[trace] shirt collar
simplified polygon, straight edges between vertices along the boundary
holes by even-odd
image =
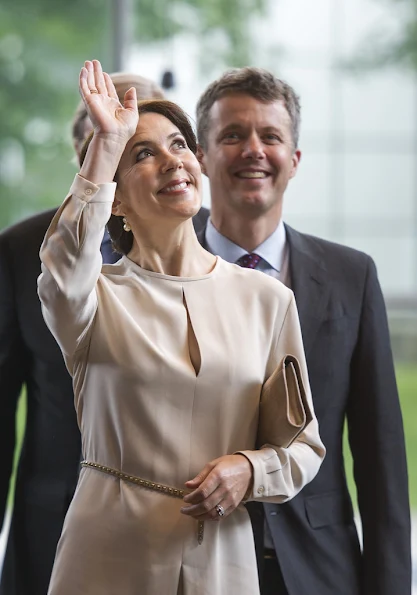
[[[278,272],[281,270],[284,256],[286,241],[286,234],[285,227],[281,219],[279,224],[272,234],[260,245],[252,251],[257,254],[273,268]],[[207,223],[206,234],[206,242],[208,250],[214,254],[218,255],[226,261],[234,263],[241,257],[249,253],[245,250],[224,236],[217,230],[209,219]]]

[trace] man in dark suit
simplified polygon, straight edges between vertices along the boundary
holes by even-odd
[[[212,205],[210,220],[199,235],[203,246],[227,260],[236,262],[242,255],[251,254],[250,265],[278,278],[293,289],[298,306],[315,409],[327,455],[317,476],[297,497],[285,504],[247,504],[253,524],[262,595],[411,595],[410,523],[407,473],[402,420],[393,366],[384,302],[372,259],[361,252],[298,232],[282,222],[283,196],[289,180],[296,174],[301,155],[298,146],[300,114],[299,100],[292,88],[266,71],[254,68],[231,70],[209,86],[200,98],[197,109],[197,126],[200,146],[199,160],[210,181]],[[346,481],[341,439],[346,419],[363,530],[363,552],[360,547]]]
[[[27,421],[23,447],[18,466],[14,507],[0,587],[0,595],[46,595],[57,544],[65,516],[77,482],[81,452],[80,436],[74,408],[71,379],[65,367],[60,350],[44,322],[37,293],[37,278],[40,273],[39,249],[56,209],[52,209],[13,226],[0,234],[0,453],[2,470],[0,477],[0,518],[4,518],[15,447],[15,416],[17,403],[22,387],[26,386],[27,402]],[[119,74],[112,76],[120,97],[130,86],[136,86],[139,98],[163,97],[162,89],[142,76]],[[77,110],[73,128],[74,145],[78,154],[91,126],[84,108],[82,103]],[[110,239],[106,234],[102,244],[103,261],[113,262],[119,258],[111,249]],[[197,229],[207,217],[203,208],[194,221]]]

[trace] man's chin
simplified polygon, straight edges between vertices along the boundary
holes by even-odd
[[[249,212],[260,215],[269,211],[277,204],[276,200],[271,199],[271,197],[260,194],[253,194],[237,197],[235,201],[234,200],[235,205],[239,210]]]

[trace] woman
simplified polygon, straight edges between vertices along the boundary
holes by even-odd
[[[51,225],[41,250],[42,270],[38,285],[45,318],[59,343],[74,383],[75,402],[83,441],[84,461],[74,499],[67,515],[58,549],[49,591],[50,595],[161,594],[253,595],[259,592],[251,523],[241,500],[260,499],[281,502],[293,497],[316,474],[324,454],[315,418],[288,450],[271,443],[255,451],[261,387],[289,352],[300,360],[305,383],[307,374],[293,293],[271,277],[227,263],[205,251],[197,241],[190,218],[200,209],[201,177],[193,132],[185,115],[174,103],[155,101],[137,103],[134,88],[127,91],[122,108],[111,81],[97,61],[86,63],[80,74],[80,89],[95,130],[80,171]],[[112,212],[109,227],[115,246],[125,254],[116,265],[102,266],[98,244]]]

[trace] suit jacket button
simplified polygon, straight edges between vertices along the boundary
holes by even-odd
[[[257,490],[258,494],[263,494],[265,490],[265,488],[262,484],[261,486],[259,486]]]

